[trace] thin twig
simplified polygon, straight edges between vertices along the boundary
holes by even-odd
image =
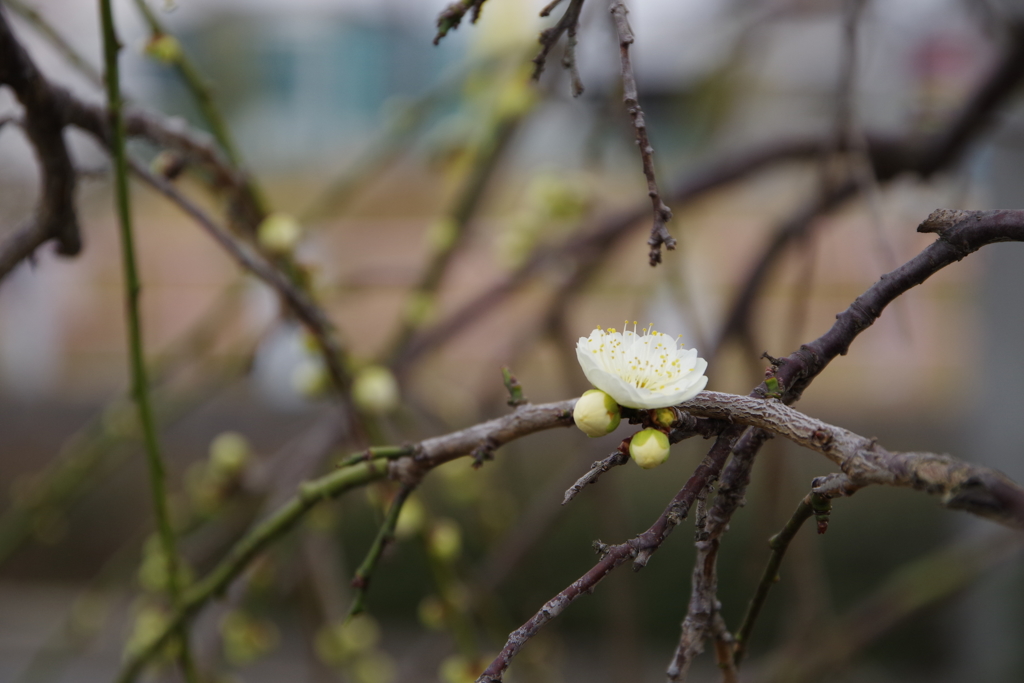
[[[600,476],[612,468],[624,465],[629,462],[630,457],[627,450],[617,450],[602,460],[593,463],[590,470],[581,477],[565,492],[562,504],[564,505],[571,501],[582,489],[591,484],[596,483]]]
[[[483,3],[487,0],[460,0],[453,3],[440,13],[437,20],[438,31],[433,41],[434,45],[438,45],[440,41],[450,30],[457,29],[466,13],[471,11],[471,23],[477,23]]]
[[[772,585],[778,581],[779,568],[789,545],[805,521],[829,506],[829,500],[815,493],[809,493],[804,497],[791,517],[780,532],[771,537],[768,543],[771,550],[771,555],[735,636],[735,647],[732,658],[736,666],[742,661],[746,654],[751,633]]]
[[[141,285],[137,270],[132,229],[124,128],[118,64],[118,53],[121,47],[116,34],[110,0],[100,0],[108,106],[112,136],[112,151],[115,169],[115,185],[122,251],[133,397],[136,404],[146,450],[154,512],[166,565],[168,593],[175,608],[182,606],[182,584],[176,537],[171,521],[165,480],[166,476],[151,404],[139,308]],[[186,629],[181,628],[178,632],[182,670],[188,683],[197,683],[198,677],[192,658]]]
[[[207,81],[184,50],[179,47],[172,61],[172,66],[178,74],[195,101],[203,118],[210,127],[210,131],[231,163],[237,168],[242,166],[241,159],[224,118],[214,100],[213,94]],[[248,217],[250,222],[258,222],[268,211],[265,196],[251,175],[245,174],[241,179],[243,184],[242,191],[249,196],[251,205],[258,211],[256,215]],[[169,37],[170,34],[157,15],[148,5],[146,0],[135,0],[135,3],[150,29],[153,39]]]
[[[543,72],[549,52],[557,43],[563,33],[567,35],[567,43],[562,63],[564,68],[569,72],[571,92],[574,97],[578,97],[585,91],[578,70],[576,59],[577,35],[582,7],[584,0],[570,0],[569,4],[560,20],[553,26],[541,32],[539,38],[541,49],[537,56],[532,60],[535,66],[532,76],[533,80],[538,80]],[[547,5],[541,12],[540,16],[547,17],[560,0]]]
[[[416,286],[408,293],[405,313],[401,325],[387,346],[386,358],[395,359],[404,355],[406,347],[416,333],[430,318],[430,311],[435,310],[438,293],[454,257],[463,246],[470,233],[472,222],[479,211],[487,189],[514,135],[528,111],[519,111],[509,114],[501,114],[495,119],[486,139],[479,144],[471,167],[467,172],[448,215],[437,224],[442,234],[435,239],[431,256]]]
[[[64,58],[71,65],[93,85],[102,88],[104,84],[102,76],[99,71],[80,53],[40,14],[36,10],[19,0],[3,0],[5,4],[50,42],[51,44]]]
[[[650,265],[655,266],[662,261],[661,246],[673,251],[677,242],[669,233],[665,224],[672,216],[672,212],[662,199],[656,181],[653,158],[653,148],[649,142],[644,114],[639,104],[636,83],[629,52],[634,39],[627,17],[628,11],[624,3],[618,0],[613,0],[610,11],[616,27],[620,49],[621,72],[623,88],[623,101],[632,120],[653,210],[653,222],[648,243],[651,248],[649,256]]]
[[[363,612],[365,608],[365,599],[373,573],[380,558],[387,545],[394,539],[395,529],[402,507],[416,486],[406,485],[399,490],[394,499],[365,558],[356,571],[352,583],[355,593],[353,600],[346,619],[350,618]]]
[[[732,427],[720,436],[715,445],[652,526],[641,534],[621,544],[600,547],[601,560],[585,574],[543,605],[538,612],[519,628],[511,633],[503,649],[479,677],[476,683],[498,683],[514,658],[529,639],[536,635],[543,626],[556,617],[581,595],[591,592],[603,578],[626,561],[632,558],[635,571],[642,568],[671,532],[687,515],[699,492],[717,477],[730,452],[732,442],[738,434],[738,428]]]
[[[998,534],[980,540],[974,534],[897,568],[863,600],[827,628],[818,628],[813,638],[803,640],[766,665],[767,672],[758,679],[774,683],[813,683],[831,679],[831,675],[852,657],[902,621],[928,607],[959,593],[973,584],[986,572],[1020,554],[1022,550],[1020,533]]]
[[[717,560],[721,537],[727,529],[732,516],[743,502],[755,456],[761,445],[769,436],[763,431],[750,429],[738,440],[731,460],[725,469],[713,504],[707,514],[707,522],[695,544],[697,553],[692,574],[692,587],[687,613],[682,623],[680,641],[666,673],[668,681],[685,680],[689,667],[696,655],[703,651],[705,637],[712,631],[716,615],[719,619],[720,604],[717,599]]]

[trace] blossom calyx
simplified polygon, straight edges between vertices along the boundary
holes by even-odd
[[[610,395],[598,389],[592,389],[585,392],[576,402],[573,413],[575,423],[579,429],[592,438],[606,435],[617,429],[621,418],[620,407]]]
[[[650,469],[663,463],[667,460],[670,450],[670,445],[667,435],[658,429],[649,428],[641,431],[634,435],[630,441],[629,450],[632,458],[642,469]]]

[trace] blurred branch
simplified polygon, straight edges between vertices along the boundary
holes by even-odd
[[[225,121],[214,100],[209,84],[176,39],[172,37],[157,15],[149,6],[146,0],[135,0],[136,5],[143,16],[151,32],[151,40],[172,39],[177,47],[170,62],[197,104],[203,118],[209,126],[213,136],[233,166],[238,169],[242,166],[241,159]],[[250,199],[247,203],[256,209],[256,215],[251,217],[251,221],[258,222],[267,212],[265,196],[250,174],[240,176],[242,183],[241,191]]]
[[[499,305],[545,270],[557,267],[562,274],[572,269],[588,268],[604,255],[618,239],[626,235],[642,220],[648,209],[638,206],[587,222],[560,244],[540,248],[521,266],[435,325],[418,333],[410,342],[403,355],[396,359],[396,367],[403,368],[412,364],[421,356],[444,344]],[[690,202],[710,192],[777,164],[814,157],[822,147],[819,140],[794,140],[765,146],[750,152],[725,156],[689,175],[671,194],[671,201],[678,204]]]
[[[829,499],[813,492],[806,495],[781,531],[770,538],[768,543],[771,553],[767,564],[735,636],[735,649],[729,656],[734,665],[738,665],[745,657],[751,633],[772,585],[779,581],[779,570],[783,558],[791,542],[805,521],[814,515],[827,515],[831,505]],[[823,528],[819,522],[819,533],[823,533]]]
[[[495,117],[492,128],[477,146],[471,167],[467,171],[448,215],[435,225],[429,261],[418,283],[408,295],[404,316],[392,342],[387,346],[390,350],[387,354],[390,359],[401,357],[414,334],[436,307],[437,294],[454,256],[464,244],[472,221],[478,212],[488,186],[521,122],[531,107],[511,112],[501,112]]]
[[[237,542],[220,562],[188,590],[183,604],[160,632],[144,647],[127,659],[117,679],[118,683],[133,681],[176,631],[188,623],[205,604],[225,591],[232,581],[240,575],[260,552],[291,529],[321,501],[336,497],[351,489],[385,477],[398,480],[408,485],[417,483],[428,471],[439,465],[469,454],[481,444],[488,443],[496,448],[508,442],[539,431],[572,425],[573,400],[554,403],[522,406],[508,415],[460,431],[418,442],[412,454],[389,461],[385,458],[378,458],[343,467],[327,475],[299,485],[296,495],[259,523]]]
[[[672,212],[662,199],[656,181],[653,159],[653,149],[648,138],[644,114],[639,104],[636,84],[629,51],[634,39],[627,17],[628,11],[624,3],[617,0],[612,2],[611,13],[616,27],[620,48],[621,73],[623,89],[623,101],[633,123],[653,211],[653,223],[648,243],[651,248],[649,256],[650,265],[655,266],[662,261],[661,248],[663,244],[669,251],[676,247],[676,240],[669,234],[665,224],[672,216]]]
[[[3,4],[7,6],[47,40],[64,58],[71,65],[92,84],[98,87],[103,87],[104,83],[101,73],[82,55],[40,14],[34,9],[20,0],[3,0]]]
[[[476,23],[479,18],[482,6],[486,0],[460,0],[451,4],[439,14],[437,21],[438,32],[433,41],[434,45],[438,45],[441,39],[451,30],[458,28],[463,18],[467,12],[471,12],[471,23]]]
[[[800,642],[769,663],[766,672],[757,679],[774,683],[810,683],[829,679],[830,674],[885,633],[910,616],[965,589],[979,579],[985,572],[1019,554],[1022,548],[1019,532],[1012,535],[998,534],[979,540],[973,534],[968,537],[896,569],[875,591],[836,622],[816,630],[817,637]]]
[[[925,179],[956,163],[969,143],[980,135],[991,121],[996,109],[1010,97],[1024,76],[1024,24],[1012,24],[1007,49],[999,63],[982,82],[967,103],[951,120],[947,127],[939,133],[924,139],[910,137],[903,141],[882,137],[866,137],[863,154],[867,157],[869,182],[887,182],[908,171]],[[864,177],[857,177],[824,191],[823,195],[814,198],[775,229],[768,243],[744,280],[730,308],[716,346],[716,354],[730,338],[749,339],[753,312],[771,270],[790,244],[806,237],[816,226],[815,218],[834,209],[865,188]],[[847,139],[843,144],[844,150],[850,145]]]
[[[567,34],[567,43],[562,64],[569,73],[570,77],[571,92],[574,98],[584,93],[584,87],[580,78],[576,60],[577,35],[582,7],[584,0],[570,0],[569,4],[560,20],[553,26],[541,32],[539,38],[541,50],[533,60],[535,67],[532,78],[538,80],[544,69],[549,52],[557,43],[563,33]],[[539,16],[547,17],[562,0],[555,0],[542,9]]]
[[[39,246],[52,239],[57,242],[57,253],[66,256],[75,256],[81,251],[82,243],[74,203],[76,173],[63,137],[63,115],[59,98],[51,90],[27,52],[17,41],[6,18],[4,10],[0,6],[0,84],[10,87],[26,112],[21,125],[32,147],[40,167],[42,189],[34,216],[26,221],[14,234],[0,243],[0,281],[19,263],[32,255]]]

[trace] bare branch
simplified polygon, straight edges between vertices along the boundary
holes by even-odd
[[[672,212],[661,198],[656,181],[653,160],[653,148],[649,142],[644,115],[638,101],[637,89],[629,52],[634,39],[627,17],[628,11],[625,5],[619,0],[614,0],[610,10],[616,27],[620,48],[621,71],[623,87],[623,101],[632,120],[640,153],[653,210],[653,223],[648,243],[651,248],[649,256],[650,265],[655,266],[662,261],[661,250],[663,244],[669,251],[676,247],[676,240],[669,234],[665,224],[672,216]]]
[[[553,26],[541,32],[539,39],[541,50],[533,60],[535,67],[532,78],[538,80],[544,69],[549,52],[557,43],[563,33],[567,34],[567,43],[562,65],[569,71],[570,77],[571,90],[573,97],[577,97],[584,92],[584,87],[580,78],[576,62],[577,32],[579,25],[580,15],[584,0],[571,0],[560,20]],[[561,0],[555,0],[541,11],[540,16],[545,17],[558,5]]]
[[[630,540],[614,546],[601,546],[602,557],[599,562],[581,577],[543,605],[539,611],[518,629],[511,633],[503,649],[479,677],[476,683],[499,683],[513,659],[527,641],[580,596],[593,590],[602,579],[628,559],[634,559],[634,570],[642,568],[671,532],[686,516],[698,494],[716,479],[730,452],[732,442],[742,428],[732,427],[721,436],[684,486],[676,495],[662,514],[648,530]]]
[[[7,21],[4,10],[0,7],[0,84],[9,86],[26,111],[22,126],[34,150],[40,166],[42,188],[35,216],[10,240],[4,243],[0,258],[0,279],[4,276],[17,261],[29,255],[46,240],[52,239],[57,242],[57,253],[72,257],[80,252],[82,245],[74,204],[76,173],[63,137],[64,122],[60,103],[28,54],[17,41]]]
[[[438,45],[440,41],[450,30],[457,29],[466,13],[471,12],[471,23],[477,23],[483,3],[487,0],[460,0],[453,3],[440,13],[437,20],[438,32],[433,41],[434,45]]]

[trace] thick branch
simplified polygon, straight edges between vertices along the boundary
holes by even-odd
[[[1001,473],[992,469],[959,461],[947,455],[919,452],[899,453],[886,450],[875,441],[808,416],[778,401],[714,392],[704,392],[679,407],[697,415],[732,421],[759,428],[784,437],[799,445],[824,455],[842,469],[843,475],[817,479],[814,492],[831,497],[851,494],[860,488],[874,484],[913,488],[941,497],[943,506],[967,511],[1007,526],[1024,528],[1024,489]]]
[[[26,51],[17,41],[7,21],[5,11],[0,7],[0,84],[10,87],[25,110],[23,126],[26,135],[34,150],[40,166],[42,188],[35,217],[11,239],[5,241],[0,257],[0,279],[18,262],[15,257],[26,258],[45,240],[53,239],[58,243],[57,252],[66,256],[78,255],[82,246],[74,203],[76,173],[63,137],[64,121],[60,103]]]

